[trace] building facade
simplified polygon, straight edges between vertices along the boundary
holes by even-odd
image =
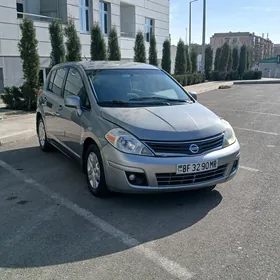
[[[217,49],[223,45],[226,41],[232,47],[236,47],[240,48],[244,44],[249,47],[251,54],[251,62],[252,66],[258,63],[263,59],[268,58],[273,56],[273,44],[271,40],[267,38],[264,38],[264,34],[262,37],[254,35],[256,33],[244,32],[230,32],[228,33],[215,33],[210,39],[210,44],[213,49],[213,53],[215,54]]]
[[[273,55],[274,57],[280,55],[280,44],[274,44]]]
[[[169,0],[108,0],[104,1],[98,0],[0,0],[0,90],[5,86],[19,86],[22,82],[21,62],[18,50],[18,43],[21,37],[19,25],[24,17],[30,17],[34,22],[38,44],[38,49],[40,58],[41,70],[40,74],[44,79],[51,64],[50,56],[51,48],[48,27],[53,18],[59,18],[65,25],[70,17],[74,19],[75,23],[82,45],[82,55],[83,59],[90,59],[90,31],[94,21],[100,24],[106,43],[108,42],[107,38],[111,27],[116,26],[118,32],[122,58],[124,60],[132,60],[134,55],[133,49],[137,30],[144,31],[146,43],[146,50],[148,55],[149,42],[151,34],[155,34],[157,42],[158,57],[161,58],[162,54],[162,45],[165,39],[169,39],[169,13],[170,5]]]

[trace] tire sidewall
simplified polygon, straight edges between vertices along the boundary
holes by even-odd
[[[106,183],[104,170],[102,158],[99,149],[93,144],[89,146],[86,153],[85,160],[84,165],[85,163],[85,168],[86,178],[89,190],[96,196],[99,197],[106,196],[109,192]],[[100,174],[100,180],[99,184],[97,188],[92,188],[89,179],[87,166],[88,162],[88,158],[91,152],[93,152],[97,157],[99,162]]]

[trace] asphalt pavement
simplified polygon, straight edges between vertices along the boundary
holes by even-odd
[[[133,280],[155,280],[192,279],[196,280],[237,279],[247,280],[280,279],[280,191],[279,187],[280,177],[280,85],[239,85],[227,90],[216,90],[198,95],[200,102],[231,123],[241,144],[241,156],[240,169],[235,179],[206,194],[197,191],[171,194],[143,195],[114,195],[106,199],[99,199],[92,196],[87,189],[85,178],[78,165],[59,152],[55,152],[47,154],[40,151],[36,137],[25,139],[0,147],[0,263],[0,280],[27,279],[54,280],[58,279]]]

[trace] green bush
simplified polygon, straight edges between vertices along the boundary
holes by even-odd
[[[36,100],[33,100],[31,104],[31,108],[29,108],[29,99],[27,93],[26,95],[27,87],[24,85],[20,87],[11,86],[13,87],[5,87],[2,96],[1,96],[3,101],[6,106],[7,109],[18,110],[35,110],[36,108]]]
[[[173,78],[177,80],[182,86],[192,85],[194,84],[203,83],[205,80],[204,75],[201,73],[191,73],[193,74],[177,75],[173,75]]]
[[[262,75],[262,72],[260,71],[248,71],[244,72],[242,76],[240,77],[238,71],[222,72],[216,71],[212,71],[210,77],[212,81],[217,81],[234,80],[238,80],[241,78],[241,80],[252,80],[261,79]]]
[[[262,72],[260,71],[253,71],[252,70],[244,72],[242,76],[242,80],[252,80],[261,79],[262,77]]]

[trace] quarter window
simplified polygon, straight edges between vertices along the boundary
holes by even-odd
[[[104,2],[100,1],[99,3],[100,17],[100,24],[101,30],[104,35],[106,35],[108,34],[109,22],[109,3]]]
[[[89,5],[89,1],[91,0],[80,0],[80,31],[83,32],[89,32],[90,28],[90,21],[89,10],[90,12]]]
[[[145,18],[145,29],[146,41],[149,42],[150,42],[151,35],[153,34],[154,30],[154,20],[149,18]]]
[[[47,89],[52,92],[53,85],[56,72],[57,71],[52,71],[50,75],[51,75],[49,79],[49,81]]]
[[[65,85],[64,95],[66,96],[70,96],[72,95],[80,97],[82,106],[87,108],[91,107],[89,106],[89,102],[84,84],[82,78],[80,74],[76,69],[72,68],[71,67],[68,73],[67,78]]]

